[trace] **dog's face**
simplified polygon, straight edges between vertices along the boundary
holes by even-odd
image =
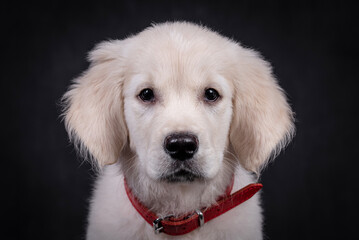
[[[170,45],[164,54],[158,54],[157,42],[154,46],[146,46],[150,50],[142,54],[143,60],[137,62],[138,66],[149,66],[147,60],[151,60],[152,68],[138,67],[138,71],[124,85],[124,109],[126,122],[128,129],[131,148],[138,156],[140,169],[152,179],[174,182],[191,181],[214,177],[220,168],[227,143],[229,128],[232,117],[232,88],[228,81],[211,67],[212,62],[206,55],[199,52],[194,53],[190,46],[181,52],[176,44]],[[187,50],[187,61],[178,61],[182,52]]]
[[[138,174],[147,176],[154,181],[181,182],[199,181],[214,178],[223,167],[226,153],[230,150],[233,157],[230,165],[241,164],[248,170],[257,171],[265,164],[272,153],[281,148],[290,137],[293,130],[292,113],[280,88],[272,76],[269,64],[260,58],[256,52],[243,48],[237,44],[213,32],[195,25],[184,23],[169,23],[150,28],[139,34],[125,40],[102,43],[90,54],[91,67],[82,77],[78,78],[72,88],[64,97],[66,106],[65,121],[69,132],[85,151],[89,151],[96,159],[100,165],[117,161],[123,153],[123,149],[130,149],[133,155],[127,169],[134,168]]]

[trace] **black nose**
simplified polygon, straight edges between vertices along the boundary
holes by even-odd
[[[195,135],[187,133],[177,133],[169,135],[165,139],[164,144],[164,148],[167,153],[174,159],[183,161],[192,158],[193,156],[196,152],[198,148],[198,139]]]

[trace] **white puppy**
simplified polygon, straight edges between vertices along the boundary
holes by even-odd
[[[90,208],[87,238],[96,240],[117,239],[262,239],[262,219],[258,193],[240,205],[208,222],[191,232],[177,236],[171,236],[165,233],[155,234],[153,227],[137,212],[125,191],[124,178],[133,196],[144,206],[159,217],[187,215],[201,208],[204,212],[223,195],[234,177],[233,193],[256,180],[252,173],[259,173],[268,161],[290,140],[294,130],[292,112],[281,89],[273,77],[269,63],[263,60],[257,52],[242,47],[237,43],[203,27],[183,22],[175,22],[155,25],[138,34],[123,40],[109,41],[99,44],[89,55],[91,64],[88,70],[76,80],[64,97],[64,118],[70,137],[79,148],[80,152],[91,158],[100,169]]]

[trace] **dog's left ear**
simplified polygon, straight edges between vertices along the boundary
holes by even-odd
[[[123,111],[122,88],[124,77],[124,63],[121,54],[123,51],[124,45],[123,41],[102,42],[89,54],[90,66],[88,70],[81,76],[73,81],[74,83],[63,97],[64,110],[63,114],[67,131],[71,139],[79,149],[82,155],[89,156],[100,169],[104,165],[113,163],[117,161],[123,148],[124,148],[127,142],[127,128],[124,120]]]
[[[236,155],[244,167],[248,170],[259,173],[271,157],[275,157],[279,152],[291,139],[294,133],[293,114],[284,93],[273,76],[270,64],[261,58],[261,56],[255,51],[238,46],[236,56],[235,68],[232,72],[231,78],[234,79],[234,83],[233,116],[230,133],[230,142]]]

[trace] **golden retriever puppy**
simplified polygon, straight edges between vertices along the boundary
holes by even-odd
[[[253,173],[259,174],[270,158],[274,156],[288,143],[294,132],[293,115],[284,93],[273,76],[270,65],[258,53],[204,27],[184,22],[171,22],[152,26],[137,34],[123,40],[101,42],[88,56],[91,64],[88,70],[76,79],[64,97],[64,119],[69,135],[81,152],[98,166],[99,173],[90,207],[87,234],[87,239],[99,240],[140,239],[262,239],[262,220],[259,194],[252,193],[249,197],[247,185],[256,181]],[[233,197],[233,193],[241,189],[241,193]],[[237,201],[244,203],[229,206]],[[232,200],[239,196],[244,200]]]

